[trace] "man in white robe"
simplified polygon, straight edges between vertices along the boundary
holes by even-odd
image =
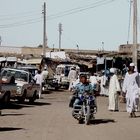
[[[44,67],[44,69],[41,74],[42,76],[42,80],[44,80],[45,81],[48,77],[49,71],[48,73],[47,67]]]
[[[126,74],[123,85],[123,92],[125,93],[126,97],[126,103],[127,101],[126,106],[127,112],[130,113],[130,117],[136,117],[135,113],[138,109],[139,99],[139,89],[137,80],[138,74],[138,73],[134,71],[135,68],[134,63],[131,63],[129,68],[129,72],[127,73]]]
[[[113,68],[111,68],[110,71],[111,74],[109,86],[109,109],[108,107],[109,111],[115,111],[113,112],[118,111],[119,111],[118,102],[119,98],[118,100],[119,94],[120,90],[121,91],[119,82],[116,74],[115,73],[115,69]]]
[[[102,73],[100,85],[101,88],[100,93],[101,96],[108,96],[108,88],[107,81],[108,83],[107,75],[106,77],[104,70]]]
[[[74,68],[73,66],[69,73],[68,78],[70,84],[69,85],[69,90],[70,92],[73,86],[73,82],[76,81],[77,77],[77,74],[75,66]]]
[[[35,83],[40,85],[39,95],[39,98],[41,98],[42,88],[42,81],[43,83],[41,72],[39,69],[38,71],[39,72],[35,75],[34,80],[37,82]]]

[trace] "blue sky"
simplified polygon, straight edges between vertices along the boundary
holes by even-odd
[[[47,26],[48,46],[51,47],[54,45],[58,48],[58,24],[61,22],[63,26],[62,41],[62,48],[76,48],[77,43],[81,49],[102,49],[102,42],[104,42],[104,50],[117,50],[120,44],[125,44],[127,41],[129,14],[129,0],[115,0],[114,2],[91,9],[70,15],[55,19],[51,20],[51,19],[47,21]],[[40,18],[41,16],[42,7],[44,0],[0,0],[1,4],[0,5],[0,35],[2,36],[2,45],[11,46],[37,46],[42,43],[43,38],[42,35],[43,24]],[[47,12],[48,16],[61,12],[75,8],[92,4],[102,0],[47,0]],[[32,21],[32,19],[36,21],[36,20],[40,20],[40,22],[26,25],[18,26],[22,21]],[[17,23],[17,26],[12,26],[13,23]],[[132,36],[130,36],[130,42],[132,42]],[[138,26],[139,32],[140,30],[140,26]],[[140,6],[138,2],[138,7]],[[8,23],[10,25],[10,29],[9,27]],[[2,27],[7,27],[5,28],[1,28]]]

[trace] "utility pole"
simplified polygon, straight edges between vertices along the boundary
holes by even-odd
[[[43,56],[47,55],[46,54],[47,40],[46,27],[46,3],[44,1],[43,9],[43,13],[42,11],[43,17]]]
[[[62,28],[62,25],[63,24],[59,23],[59,51],[61,51],[61,42],[62,30],[63,32]]]
[[[79,52],[79,45],[77,43],[76,48],[77,46],[77,55]]]
[[[2,37],[0,35],[0,47],[2,43]]]
[[[137,58],[138,54],[137,55],[138,51],[138,45],[137,40],[138,36],[137,27],[137,0],[133,0],[133,50],[132,48],[133,52],[133,61],[136,67],[137,65],[137,64],[138,56]]]
[[[102,42],[102,52],[104,52],[104,42]]]

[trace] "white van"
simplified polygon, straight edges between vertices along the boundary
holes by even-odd
[[[68,75],[70,70],[71,70],[72,67],[76,67],[77,74],[79,74],[80,70],[80,67],[78,65],[70,64],[61,64],[57,66],[55,76],[53,76],[57,79],[61,86],[62,87],[66,89],[68,89],[69,85]]]

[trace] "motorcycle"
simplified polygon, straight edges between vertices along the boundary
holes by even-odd
[[[72,116],[79,121],[80,124],[84,122],[86,125],[89,125],[92,119],[93,120],[95,119],[95,115],[97,111],[96,100],[94,96],[90,95],[87,93],[86,93],[84,94],[79,97],[78,96],[79,102],[79,103],[73,106]]]

